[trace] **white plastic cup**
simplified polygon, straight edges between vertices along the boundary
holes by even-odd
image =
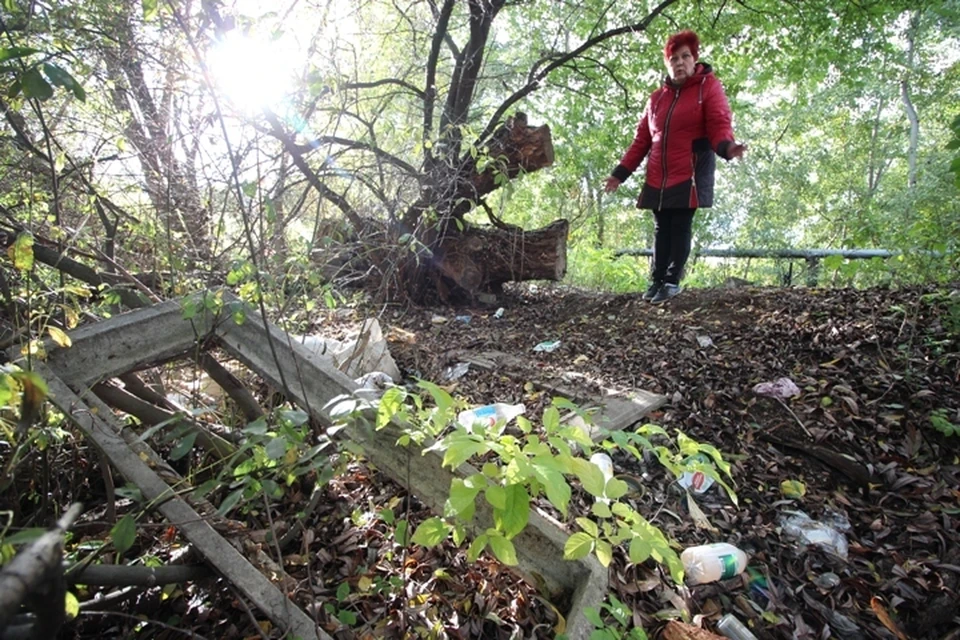
[[[747,556],[742,550],[728,543],[713,543],[689,548],[682,552],[680,558],[686,574],[686,582],[691,585],[703,584],[733,578],[745,570],[747,563]]]

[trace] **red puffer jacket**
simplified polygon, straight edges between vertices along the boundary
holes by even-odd
[[[667,78],[663,87],[653,92],[637,128],[635,138],[612,174],[622,182],[632,174],[648,154],[646,181],[637,202],[637,207],[643,209],[693,208],[712,206],[716,160],[713,152],[728,160],[727,149],[734,140],[731,122],[731,113],[723,87],[708,64],[698,63],[693,74],[678,88]]]

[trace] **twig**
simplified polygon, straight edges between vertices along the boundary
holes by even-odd
[[[245,598],[231,585],[231,590],[234,594],[236,600],[244,610],[251,622],[253,627],[262,639],[263,640],[269,640],[269,638],[261,627],[253,613],[245,601]]]
[[[780,405],[792,416],[803,431],[812,441],[814,438],[807,428],[791,408],[779,398],[775,398]]]

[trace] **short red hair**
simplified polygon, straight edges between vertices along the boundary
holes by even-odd
[[[665,59],[669,59],[676,51],[684,46],[688,46],[695,61],[699,59],[699,39],[696,33],[691,30],[684,30],[670,36],[667,41],[664,50],[664,55]]]

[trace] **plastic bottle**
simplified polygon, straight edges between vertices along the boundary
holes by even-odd
[[[593,454],[589,461],[599,467],[604,479],[604,487],[606,487],[606,483],[614,476],[614,467],[612,459],[605,453],[599,452]],[[610,500],[603,496],[595,498],[597,502],[601,502],[609,504]]]
[[[486,405],[463,411],[458,414],[458,423],[465,428],[470,429],[475,423],[479,423],[486,427],[491,427],[501,421],[505,423],[520,415],[524,414],[526,409],[524,404],[517,404],[513,405],[505,403],[495,403],[490,405]]]
[[[717,630],[724,636],[733,640],[757,640],[756,636],[737,618],[732,614],[726,614],[717,622]]]
[[[685,570],[687,584],[694,585],[732,578],[744,571],[747,564],[747,556],[743,551],[728,543],[715,543],[706,545],[691,547],[682,552],[680,558]]]

